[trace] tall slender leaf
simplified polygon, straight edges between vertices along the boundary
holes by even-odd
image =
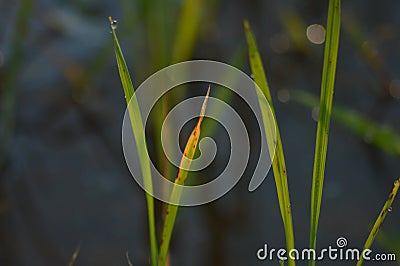
[[[109,17],[115,48],[116,57],[121,81],[124,90],[126,102],[128,106],[128,111],[134,134],[135,142],[137,146],[143,179],[146,191],[153,191],[151,175],[150,164],[145,136],[145,131],[143,125],[139,107],[137,99],[134,93],[134,89],[126,63],[115,31],[117,22],[113,20]],[[157,246],[154,207],[154,199],[150,194],[146,193],[148,213],[148,219],[150,240],[151,266],[157,266]]]
[[[391,209],[391,206],[397,194],[400,184],[400,179],[399,179],[394,182],[394,186],[392,191],[389,195],[388,199],[384,205],[372,229],[369,235],[363,248],[363,250],[369,249],[371,246],[387,214]],[[363,262],[363,256],[360,256],[357,266],[361,266]]]
[[[276,141],[275,158],[271,158],[280,208],[281,213],[285,230],[287,251],[294,249],[294,236],[292,220],[291,207],[288,187],[286,166],[285,162],[283,149],[278,126],[276,124]],[[275,116],[271,95],[260,54],[259,53],[255,39],[249,24],[246,20],[244,23],[245,32],[248,45],[249,57],[251,69],[254,77],[254,80],[260,88],[262,92],[267,99],[270,105],[272,111]],[[269,125],[271,123],[266,123],[265,128],[268,146],[270,151],[270,156],[273,156],[273,147],[275,147],[274,140],[267,136],[272,136],[271,129]],[[290,266],[295,265],[295,261],[289,258],[288,263]],[[260,99],[260,109],[266,108]],[[264,117],[270,112],[261,110]],[[258,96],[262,97],[264,96],[260,95]]]
[[[329,5],[327,27],[327,34],[325,48],[323,71],[321,85],[320,108],[318,123],[316,142],[312,185],[311,200],[310,236],[310,249],[316,249],[316,240],[322,195],[326,161],[331,112],[334,90],[334,85],[338,50],[340,29],[340,13],[341,5],[340,0],[330,0]],[[315,261],[311,259],[308,265],[315,265]]]
[[[180,185],[184,185],[188,175],[188,171],[184,169],[189,169],[196,150],[197,146],[200,136],[200,127],[204,117],[210,89],[210,86],[207,92],[206,97],[203,103],[198,121],[189,138],[186,145],[183,156],[181,160],[180,165],[177,176],[175,180],[175,184]],[[169,246],[172,233],[178,209],[177,205],[168,204],[165,215],[165,220],[162,234],[158,266],[163,266],[166,264]],[[171,200],[178,203],[181,196],[182,190],[182,186],[174,186],[174,187],[171,193]]]

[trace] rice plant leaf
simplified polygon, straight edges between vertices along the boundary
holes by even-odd
[[[196,150],[200,135],[200,129],[205,114],[208,98],[210,91],[210,87],[209,87],[204,101],[203,103],[198,121],[189,138],[187,142],[185,147],[183,156],[181,160],[180,165],[177,176],[175,180],[175,184],[184,185],[188,175],[188,171],[183,169],[189,169]],[[166,264],[170,241],[178,209],[178,206],[170,204],[166,208],[165,219],[162,234],[159,257],[159,262],[158,266],[165,266]],[[174,202],[178,202],[181,196],[182,190],[182,186],[174,186],[173,190],[172,190],[170,199]]]
[[[134,93],[134,88],[130,76],[116,33],[116,21],[109,17],[114,44],[119,73],[124,92],[129,114],[136,145],[138,150],[139,157],[144,184],[146,191],[153,191],[151,175],[150,164],[145,136],[145,131],[143,125],[138,102]],[[153,266],[157,266],[157,246],[154,207],[154,199],[150,194],[146,193],[148,216],[150,244],[151,264]]]
[[[330,0],[329,5],[327,25],[327,34],[325,48],[323,70],[321,86],[320,106],[320,110],[318,122],[316,142],[311,196],[310,233],[310,248],[315,250],[319,217],[321,204],[327,152],[329,130],[334,88],[338,50],[339,45],[341,5],[340,0]],[[310,266],[315,265],[315,261],[311,259],[309,263]]]
[[[388,154],[398,157],[400,157],[400,134],[393,129],[393,127],[381,125],[365,117],[359,113],[342,106],[335,104],[332,108],[332,119],[333,119],[359,137],[363,139],[368,143],[373,145],[382,150]],[[318,104],[318,99],[313,95],[304,91],[297,90],[291,93],[293,99],[297,102],[312,107],[316,107]]]
[[[369,249],[371,246],[383,222],[388,213],[391,209],[391,206],[397,194],[400,184],[400,179],[399,179],[394,182],[394,186],[392,191],[389,195],[388,199],[384,205],[372,229],[364,245],[363,250]],[[363,262],[363,256],[360,256],[357,266],[361,266]]]
[[[292,220],[291,207],[288,187],[286,166],[285,162],[283,149],[278,126],[271,128],[269,123],[264,123],[270,155],[273,156],[273,149],[275,146],[274,140],[271,138],[273,130],[276,130],[276,141],[275,158],[271,158],[280,209],[283,221],[286,238],[286,242],[287,250],[294,249],[294,236]],[[273,106],[271,95],[260,54],[258,50],[255,38],[247,21],[244,21],[244,26],[248,47],[250,64],[254,80],[261,90],[263,94],[267,99],[270,105],[272,112],[275,118],[275,112]],[[260,106],[263,117],[267,116],[269,112],[263,109],[268,107],[265,107],[260,99]],[[294,260],[288,259],[288,265],[290,266],[295,265]],[[259,95],[260,98],[264,96]]]

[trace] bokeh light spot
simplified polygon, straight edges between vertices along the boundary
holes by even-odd
[[[287,103],[290,99],[290,92],[286,89],[280,89],[279,91],[278,89],[277,96],[278,100],[283,103]]]
[[[322,25],[316,24],[312,24],[307,27],[306,33],[308,40],[312,43],[317,44],[321,44],[325,42],[325,37],[326,33],[325,29]]]
[[[389,91],[391,96],[396,99],[400,99],[400,80],[392,80],[390,83],[389,87]]]

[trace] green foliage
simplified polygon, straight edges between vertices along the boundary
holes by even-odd
[[[175,180],[175,185],[173,189],[170,197],[172,202],[179,202],[181,196],[182,190],[182,186],[185,184],[189,171],[184,169],[190,169],[191,161],[194,157],[199,140],[201,131],[201,126],[205,113],[208,98],[210,90],[209,86],[206,97],[203,104],[197,124],[193,130],[188,140],[181,160],[179,169],[178,174]],[[158,266],[163,266],[166,264],[169,246],[172,233],[178,209],[178,206],[170,204],[168,204],[166,209],[165,220],[162,234]]]
[[[396,156],[400,156],[400,137],[393,129],[378,125],[355,112],[339,106],[332,106],[333,99],[341,20],[341,0],[330,0],[328,13],[324,60],[323,64],[320,100],[308,93],[299,91],[293,92],[294,99],[299,102],[314,107],[319,105],[319,114],[315,150],[311,197],[310,232],[310,248],[316,250],[317,234],[321,205],[331,116],[344,126],[359,136],[387,152]],[[196,0],[192,2],[184,1],[180,10],[174,34],[168,34],[173,23],[165,17],[165,3],[158,1],[150,13],[150,6],[143,1],[144,8],[147,12],[145,17],[150,54],[152,55],[147,63],[159,68],[169,63],[190,59],[199,35],[201,21],[204,15],[204,1]],[[293,225],[285,158],[280,134],[270,90],[257,44],[249,23],[245,21],[244,26],[248,49],[250,65],[254,80],[260,90],[256,89],[264,122],[269,152],[273,158],[271,158],[279,204],[286,238],[286,249],[290,250],[295,248]],[[151,174],[143,125],[137,100],[134,94],[134,90],[124,58],[114,28],[112,31],[119,72],[125,95],[137,147],[146,190],[152,191]],[[158,254],[155,225],[154,210],[154,199],[146,193],[148,209],[151,259],[152,266],[166,266],[170,243],[178,210],[178,206],[170,204],[166,205],[161,241]],[[209,89],[200,114],[198,122],[187,142],[172,192],[171,197],[172,202],[179,202],[184,185],[189,173],[186,169],[190,168],[191,160],[195,154],[200,136],[200,128],[204,115],[209,93]],[[364,246],[364,250],[371,246],[399,188],[399,180],[397,180],[388,200],[384,206]],[[304,28],[303,22],[294,13],[286,26],[290,28]],[[163,122],[163,118],[168,107],[168,102],[166,99],[158,113],[162,114],[155,123],[156,132]],[[305,50],[304,37],[300,37],[294,32],[290,32],[291,37],[301,50]],[[231,95],[224,90],[220,90],[219,98],[230,99]],[[157,149],[158,163],[163,164],[165,159]],[[212,134],[216,128],[209,127],[203,131]],[[173,176],[168,168],[164,174],[168,177]],[[295,266],[295,261],[289,258],[288,265]],[[308,265],[315,266],[315,261],[311,260]],[[267,98],[269,106],[260,98]],[[168,55],[167,50],[172,50],[172,56]],[[159,144],[157,139],[155,145],[158,150]],[[132,265],[127,253],[128,264]],[[280,261],[279,265],[284,265],[284,261]],[[360,259],[358,266],[362,263]]]
[[[310,249],[316,249],[316,244],[318,224],[322,197],[326,160],[330,122],[331,113],[334,90],[334,86],[338,51],[339,42],[341,5],[339,0],[330,0],[328,14],[327,31],[322,78],[321,89],[320,104],[316,142],[311,197],[310,238]],[[309,265],[315,265],[315,261],[311,260]]]
[[[145,187],[149,193],[153,190],[152,183],[150,164],[144,130],[138,102],[134,93],[134,89],[126,63],[113,25],[115,23],[110,16],[111,29],[113,37],[118,68],[125,95],[126,102],[128,107],[128,111],[137,148]],[[152,196],[146,193],[148,213],[148,217],[150,240],[151,264],[153,266],[157,266],[157,258],[158,256],[155,224],[154,205],[154,200]]]
[[[294,236],[290,201],[286,167],[283,149],[279,131],[277,124],[275,128],[270,128],[270,125],[275,125],[275,123],[268,123],[264,123],[264,124],[271,157],[276,144],[275,157],[271,158],[280,209],[285,231],[287,251],[288,250],[294,249]],[[270,89],[267,81],[263,65],[254,36],[251,30],[249,23],[245,20],[244,25],[248,48],[250,64],[254,80],[261,90],[263,94],[268,101],[271,109],[275,117],[275,112],[273,106]],[[264,109],[269,108],[260,100],[260,107],[263,115],[263,119],[271,121],[272,119],[268,117],[269,111]],[[274,135],[272,132],[276,130],[276,143],[275,143],[273,138],[270,137]],[[294,260],[289,259],[288,261],[289,265],[295,265]],[[259,95],[260,99],[263,95]]]
[[[317,133],[314,163],[311,203],[310,247],[316,249],[316,239],[321,202],[328,141],[329,129],[334,87],[340,27],[340,0],[332,0],[329,5],[328,18],[327,33],[321,89],[320,110]],[[284,157],[280,135],[278,129],[277,138],[276,156],[273,162],[273,167],[280,205],[281,212],[284,224],[286,234],[287,250],[294,248],[294,241],[291,216],[289,195],[287,182],[286,167],[284,161]],[[261,89],[268,100],[271,106],[273,106],[268,84],[266,79],[264,70],[254,37],[247,22],[245,22],[245,28],[249,51],[249,58],[252,71],[255,81]],[[310,265],[314,265],[315,261],[310,261]],[[289,261],[289,265],[294,263],[294,261]]]
[[[400,179],[399,179],[394,182],[394,186],[392,191],[389,195],[388,199],[384,205],[372,229],[364,245],[363,250],[369,249],[371,246],[376,237],[379,230],[387,214],[391,209],[391,206],[397,194],[400,184]],[[361,266],[363,262],[363,256],[360,256],[360,258],[357,264],[357,266]]]

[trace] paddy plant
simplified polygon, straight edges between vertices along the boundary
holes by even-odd
[[[317,250],[317,236],[323,192],[331,116],[336,119],[340,119],[350,127],[352,123],[341,108],[333,105],[341,23],[341,0],[330,0],[329,4],[326,29],[326,37],[323,62],[320,95],[319,100],[311,95],[299,92],[295,98],[300,102],[308,105],[319,106],[318,122],[316,132],[314,162],[310,200],[310,220],[309,249]],[[179,207],[168,203],[163,210],[163,225],[160,238],[156,236],[156,228],[154,198],[150,195],[153,187],[148,150],[143,123],[131,78],[116,33],[116,21],[110,18],[112,36],[113,38],[118,69],[128,108],[128,112],[139,157],[146,193],[150,249],[150,265],[155,266],[162,266],[169,265],[168,258],[170,243]],[[262,58],[257,45],[256,38],[248,21],[244,21],[244,32],[247,43],[249,63],[254,81],[261,90],[255,90],[260,99],[260,108],[263,116],[270,116],[271,114],[262,103],[262,97],[266,98],[272,111],[272,117],[264,117],[265,121],[278,121],[272,125],[264,122],[264,128],[272,163],[272,167],[285,236],[287,251],[295,249],[295,236],[294,232],[287,169],[285,161],[285,155],[279,130],[279,115],[275,111],[273,100]],[[207,102],[210,91],[209,87],[196,124],[186,143],[177,176],[168,178],[176,182],[171,194],[172,202],[179,202],[182,188],[176,185],[183,185],[190,174],[188,169],[195,154],[200,137],[201,126],[206,110]],[[400,181],[397,180],[391,193],[376,221],[368,237],[363,249],[370,248],[386,215],[390,209],[399,188]],[[380,131],[373,125],[366,122],[359,133],[363,134],[366,128],[372,128],[375,133],[376,138],[375,142],[379,143]],[[181,25],[177,39],[182,47],[188,29]],[[189,34],[190,43],[184,50],[187,59],[189,51],[193,49],[195,37]],[[181,20],[187,20],[192,6],[185,6],[185,12]],[[296,265],[296,261],[288,256],[287,265],[292,266]],[[174,50],[174,61],[179,59],[176,50]],[[315,265],[315,260],[311,258],[309,262],[310,266]],[[276,139],[271,138],[272,132],[276,132]],[[361,265],[363,261],[359,259],[357,266]],[[134,264],[128,259],[129,265]],[[357,115],[354,120],[359,121]],[[281,266],[286,262],[281,261]],[[390,150],[390,146],[384,147]],[[200,5],[199,1],[195,2]]]

